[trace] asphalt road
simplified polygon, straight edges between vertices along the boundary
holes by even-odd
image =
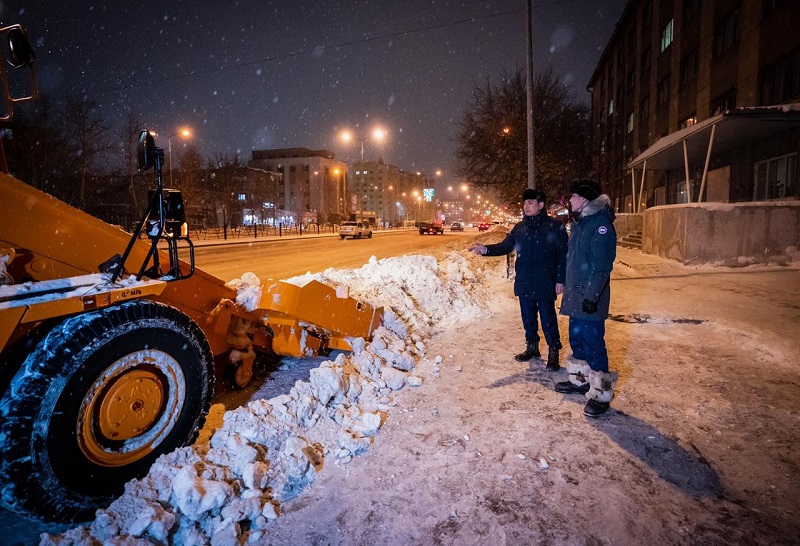
[[[423,253],[428,249],[463,240],[465,248],[469,238],[478,232],[474,229],[463,232],[446,231],[444,235],[421,235],[415,230],[379,231],[374,233],[372,238],[358,240],[350,238],[342,240],[338,235],[332,234],[318,236],[290,237],[243,241],[233,240],[231,244],[219,246],[213,241],[198,241],[195,252],[197,267],[224,280],[239,278],[246,272],[251,272],[262,278],[283,279],[311,272],[316,273],[331,267],[342,269],[357,268],[368,262],[372,255],[379,259],[408,254]]]

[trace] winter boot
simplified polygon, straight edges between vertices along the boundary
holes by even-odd
[[[515,361],[522,362],[529,361],[534,358],[539,358],[541,355],[537,344],[528,344],[525,351],[515,356]]]
[[[586,394],[590,388],[588,377],[591,370],[586,361],[578,359],[571,355],[566,357],[567,367],[569,374],[569,381],[561,382],[555,384],[555,390],[560,393],[565,394]]]
[[[585,416],[593,417],[597,417],[608,411],[613,395],[613,390],[617,380],[617,373],[603,372],[591,370],[588,375],[590,388],[585,395],[588,401],[584,409]]]
[[[549,349],[547,362],[546,367],[546,371],[557,371],[560,369],[559,360],[559,349],[551,347]]]

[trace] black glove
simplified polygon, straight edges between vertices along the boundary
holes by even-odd
[[[582,309],[584,313],[591,314],[597,312],[598,308],[597,302],[592,301],[588,299],[584,299],[582,303]]]

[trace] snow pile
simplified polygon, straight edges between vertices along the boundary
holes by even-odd
[[[356,270],[342,270],[330,269],[318,274],[310,274],[286,280],[291,283],[301,285],[315,279],[327,285],[346,285],[350,287],[350,296],[384,308],[386,326],[403,337],[408,328],[422,336],[428,336],[438,329],[487,316],[488,295],[485,291],[478,272],[473,271],[470,262],[464,255],[457,252],[450,252],[438,261],[435,256],[421,255],[397,257],[378,260],[373,256],[367,264]]]
[[[13,281],[7,271],[7,265],[11,260],[13,256],[9,254],[0,254],[0,286],[13,284]]]
[[[467,258],[453,251],[439,262],[431,256],[408,256],[377,261],[374,257],[362,268],[352,271],[326,270],[322,275],[297,277],[289,281],[299,285],[313,278],[334,286],[347,285],[352,296],[386,308],[386,326],[377,328],[372,340],[352,339],[353,352],[325,362],[310,372],[309,381],[297,381],[291,391],[268,400],[257,400],[226,413],[222,427],[215,432],[208,443],[182,448],[159,458],[144,478],[126,483],[125,492],[106,509],[97,510],[95,521],[57,536],[44,534],[41,544],[163,543],[182,544],[231,544],[260,541],[269,535],[268,524],[280,513],[280,503],[301,494],[325,463],[342,464],[366,450],[394,405],[394,394],[407,386],[421,386],[428,377],[436,377],[442,357],[427,361],[422,336],[432,334],[435,325],[452,325],[490,314],[483,305],[487,298],[478,276],[474,273]],[[242,288],[241,303],[252,300],[254,283],[244,277],[230,285]]]
[[[261,281],[255,274],[247,272],[239,279],[235,279],[230,281],[225,285],[237,291],[236,303],[240,306],[248,311],[252,311],[257,308],[260,303],[262,295]]]

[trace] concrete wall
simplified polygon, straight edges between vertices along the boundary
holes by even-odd
[[[629,234],[642,230],[642,214],[624,213],[617,213],[614,223],[615,230],[617,234],[617,238],[619,239]]]
[[[800,200],[783,202],[711,203],[672,205],[655,207],[645,210],[643,217],[643,228],[642,252],[658,255],[680,261],[687,264],[712,262],[727,265],[746,265],[751,263],[786,262],[796,256],[800,245]]]

